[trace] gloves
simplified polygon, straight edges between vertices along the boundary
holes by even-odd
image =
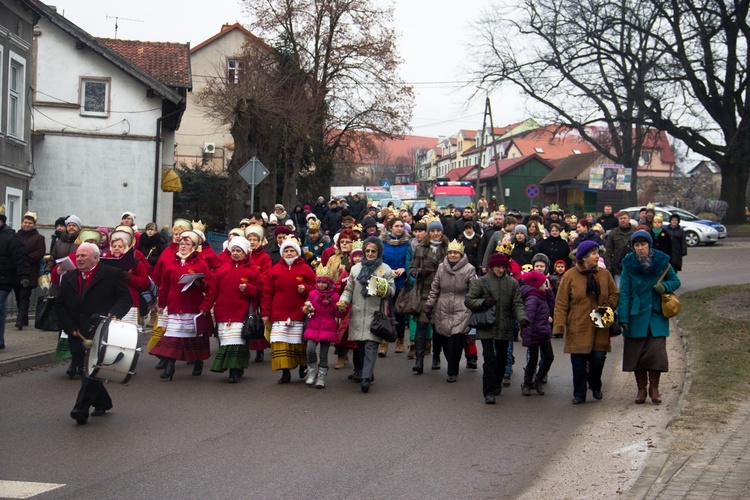
[[[30,282],[28,278],[24,278],[20,280],[20,285],[25,288],[28,287]]]
[[[623,322],[619,323],[620,326],[623,331],[627,331],[628,329],[628,323],[621,323]]]
[[[482,305],[484,308],[488,308],[496,305],[496,301],[493,297],[489,297],[483,301]]]
[[[530,324],[529,320],[527,319],[523,319],[519,321],[519,325],[521,329],[528,327]]]
[[[418,271],[419,278],[425,278],[431,274],[432,272],[431,270],[424,268],[423,268]]]
[[[666,291],[666,289],[663,283],[657,283],[657,284],[653,286],[653,288],[656,292],[660,294],[664,294]]]

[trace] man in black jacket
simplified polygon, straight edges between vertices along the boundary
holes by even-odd
[[[14,284],[20,283],[22,287],[28,287],[30,270],[23,240],[11,228],[6,225],[6,218],[5,214],[0,214],[0,350],[5,348],[4,334],[5,328],[7,304],[7,299],[13,288]]]
[[[333,237],[338,232],[341,227],[341,222],[343,215],[336,200],[330,200],[329,209],[324,216],[322,220],[322,227],[325,234]]]
[[[83,243],[76,251],[76,271],[69,272],[62,277],[59,297],[56,303],[59,325],[69,336],[70,349],[74,356],[82,356],[85,351],[83,340],[93,338],[100,315],[121,318],[129,311],[132,301],[123,273],[118,269],[99,264],[99,247],[89,243]],[[84,370],[81,387],[74,407],[69,415],[80,424],[85,424],[88,419],[90,406],[94,406],[93,416],[101,416],[112,408],[112,401],[102,381],[89,378]]]

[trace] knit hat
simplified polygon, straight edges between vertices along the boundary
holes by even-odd
[[[73,223],[78,226],[79,229],[82,228],[82,222],[80,218],[78,216],[74,215],[69,215],[65,221],[65,223],[66,227],[69,223]]]
[[[96,228],[96,229],[98,232],[106,234],[109,238],[110,232],[110,231],[108,227],[100,226]]]
[[[426,227],[427,232],[428,232],[434,229],[439,229],[442,233],[443,229],[443,226],[441,222],[438,218],[435,218],[435,219],[429,222]]]
[[[560,263],[562,263],[566,271],[568,267],[566,262],[564,260],[560,259],[556,261],[555,261],[554,265],[555,267]]]
[[[292,229],[285,225],[279,225],[273,230],[274,237],[278,236],[280,234],[290,235],[294,233],[293,232]]]
[[[66,225],[66,217],[59,217],[55,222],[55,226],[62,225]]]
[[[542,253],[536,253],[532,258],[531,262],[532,266],[537,262],[539,261],[543,262],[546,266],[546,272],[550,272],[550,261],[548,257],[544,254]]]
[[[545,275],[540,272],[536,271],[532,271],[523,274],[523,279],[527,285],[531,286],[534,288],[539,288],[546,280]]]
[[[122,214],[121,219],[123,219],[127,216],[130,216],[134,221],[136,218],[136,217],[134,213],[129,211],[127,211]]]
[[[587,240],[580,243],[576,250],[576,260],[582,260],[586,256],[593,250],[596,249],[598,252],[599,244],[591,240]]]
[[[525,236],[529,236],[528,235],[527,227],[523,224],[518,224],[515,226],[514,233],[514,234],[517,233],[521,232],[524,233]]]
[[[236,247],[241,249],[245,254],[250,254],[250,244],[248,240],[244,238],[233,238],[229,243],[228,247],[231,253],[232,248]]]
[[[363,250],[370,244],[374,244],[377,248],[378,254],[378,258],[382,258],[384,250],[384,246],[380,238],[376,236],[370,236],[364,240],[363,245]]]
[[[283,205],[281,204],[275,204],[274,206],[274,210],[276,210],[280,209],[281,211],[285,211],[285,209]]]
[[[491,255],[488,264],[488,268],[498,267],[501,266],[506,268],[506,269],[510,267],[510,262],[505,254],[501,253],[496,253]]]
[[[278,223],[278,219],[276,215],[275,214],[271,214],[268,219],[268,224],[273,225],[277,225]]]
[[[280,246],[280,252],[282,256],[285,249],[292,246],[296,251],[298,256],[302,255],[301,254],[301,250],[296,238],[292,237],[286,237]]]
[[[653,244],[653,240],[651,235],[648,231],[642,230],[638,230],[633,233],[631,237],[631,246],[635,243],[637,239],[641,241],[645,240],[651,247]]]
[[[245,230],[245,239],[251,234],[256,235],[261,242],[264,240],[264,230],[262,226],[258,225],[249,225]]]
[[[377,227],[377,222],[373,217],[368,215],[369,216],[365,216],[362,222],[362,226],[364,231],[369,227]]]

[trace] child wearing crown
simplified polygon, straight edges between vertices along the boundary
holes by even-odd
[[[321,389],[325,388],[325,381],[328,370],[328,354],[330,345],[338,340],[338,319],[345,315],[335,306],[339,299],[339,294],[334,291],[334,282],[332,278],[330,269],[324,266],[318,266],[315,289],[311,291],[302,309],[309,319],[303,336],[307,341],[307,364],[308,368],[306,384]],[[319,355],[315,354],[319,346]]]

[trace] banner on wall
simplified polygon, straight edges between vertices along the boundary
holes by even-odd
[[[622,190],[631,191],[631,184],[632,168],[626,168],[621,164],[600,164],[599,167],[592,167],[589,179],[589,188],[607,191]]]

